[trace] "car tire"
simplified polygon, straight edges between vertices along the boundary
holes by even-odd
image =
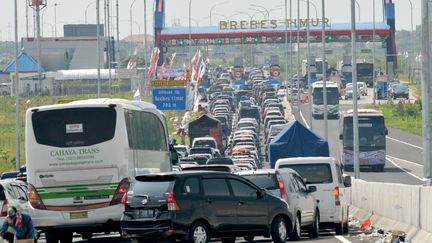
[[[344,229],[344,223],[342,222],[338,223],[335,223],[335,227],[336,235],[343,235]]]
[[[300,217],[297,213],[295,220],[293,230],[289,235],[289,240],[292,241],[296,241],[300,240],[301,234],[301,226]]]
[[[221,241],[223,243],[235,243],[236,239],[237,238],[222,238]]]
[[[373,170],[376,172],[384,172],[384,165],[377,165],[373,167]]]
[[[247,236],[249,237],[244,237],[244,240],[248,242],[252,242],[254,240],[254,236]]]
[[[47,230],[45,233],[45,235],[46,243],[58,243],[59,241],[59,234],[53,230]]]
[[[210,235],[208,227],[204,224],[200,222],[196,222],[190,227],[189,231],[189,235],[187,241],[189,243],[208,243],[210,239]]]
[[[84,232],[80,234],[82,239],[84,240],[88,240],[92,239],[92,232]]]
[[[271,236],[274,243],[282,243],[286,242],[287,236],[287,224],[285,220],[280,216],[278,216],[274,218],[271,225]]]
[[[65,232],[61,232],[61,234],[59,238],[60,242],[61,243],[72,243],[73,239],[73,232],[69,231],[63,231]]]
[[[318,238],[319,234],[319,211],[317,210],[316,209],[313,223],[310,227],[308,232],[309,238]]]
[[[344,222],[343,228],[343,232],[344,234],[348,234],[349,232],[348,222],[346,222],[345,224]]]

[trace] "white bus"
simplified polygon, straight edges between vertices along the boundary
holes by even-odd
[[[327,110],[329,118],[338,118],[339,114],[339,88],[336,83],[327,81],[326,83],[327,95]],[[323,86],[323,81],[318,81],[313,84],[312,89],[312,114],[314,118],[323,118],[324,114],[324,109]]]
[[[139,174],[172,170],[171,151],[168,140],[168,134],[165,116],[154,105],[145,102],[116,99],[91,99],[63,104],[36,107],[28,109],[26,115],[26,148],[28,191],[32,217],[36,228],[45,231],[47,243],[56,242],[71,242],[73,232],[80,233],[83,239],[90,239],[95,232],[120,231],[119,222],[123,211],[122,198],[134,177]]]

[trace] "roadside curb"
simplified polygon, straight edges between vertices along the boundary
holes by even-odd
[[[353,205],[350,205],[350,216],[362,221],[366,219],[371,218],[372,224],[375,228],[383,228],[386,230],[398,230],[402,231],[406,233],[406,243],[419,243],[432,242],[432,233],[407,224],[401,223],[379,215],[373,214],[364,210]]]

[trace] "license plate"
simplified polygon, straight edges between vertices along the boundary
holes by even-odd
[[[136,213],[136,217],[146,218],[150,218],[154,217],[155,210],[151,209],[144,209],[142,210],[137,210]]]
[[[360,160],[360,165],[369,165],[369,160]]]
[[[84,211],[86,212],[71,212],[70,215],[70,219],[79,219],[88,218],[88,212]]]

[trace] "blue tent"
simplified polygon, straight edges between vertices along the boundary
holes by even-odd
[[[273,139],[269,146],[269,161],[271,168],[274,168],[277,160],[281,158],[306,157],[329,157],[329,149],[328,142],[324,139],[310,130],[297,121],[293,121],[282,131]]]
[[[36,60],[30,55],[24,51],[21,51],[21,52],[18,57],[19,63],[19,72],[27,73],[36,72],[38,71],[38,61]],[[12,60],[2,72],[9,73],[15,72],[15,60]],[[41,66],[41,71],[44,72],[44,70]]]

